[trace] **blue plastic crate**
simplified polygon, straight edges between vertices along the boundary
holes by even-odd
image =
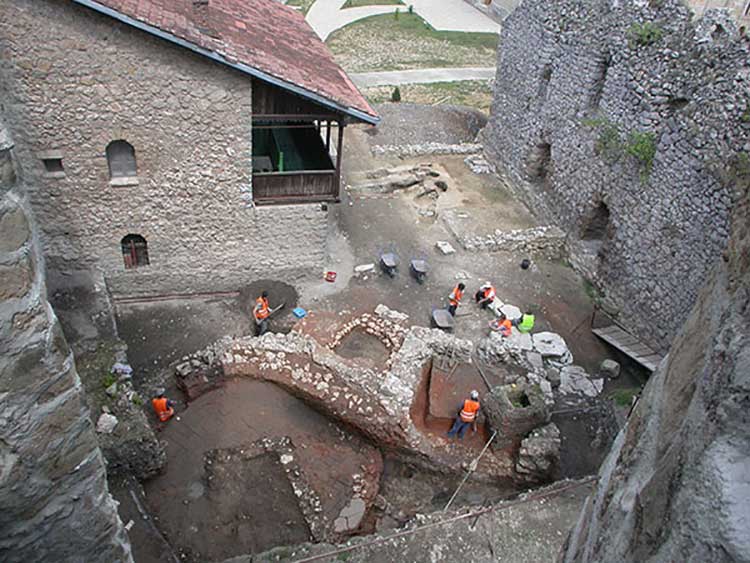
[[[300,307],[298,307],[293,309],[293,315],[298,318],[303,318],[307,315],[306,310]]]

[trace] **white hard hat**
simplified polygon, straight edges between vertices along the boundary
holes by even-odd
[[[484,287],[490,287],[492,285],[490,281],[485,281],[483,285],[481,286]]]
[[[479,394],[477,390],[472,390],[470,393],[470,395],[471,399],[476,400],[479,398]]]
[[[160,387],[156,389],[156,396],[160,396],[164,395],[166,391],[165,388],[161,387]]]

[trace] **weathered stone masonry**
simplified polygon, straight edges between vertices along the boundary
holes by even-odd
[[[483,136],[487,154],[536,212],[567,231],[574,265],[593,282],[620,311],[622,319],[659,347],[666,348],[688,313],[703,282],[727,241],[732,201],[724,178],[747,159],[749,123],[748,48],[737,36],[733,22],[722,12],[708,12],[701,21],[691,22],[688,9],[678,1],[647,2],[598,0],[593,2],[562,1],[554,3],[526,0],[503,24],[495,95],[490,123]],[[627,152],[635,148],[633,133],[653,133],[653,144],[646,138],[640,149],[656,148],[652,168]],[[656,30],[657,39],[649,44],[648,32]]]
[[[50,275],[58,286],[74,278],[77,272],[90,272],[100,288],[104,279],[114,295],[181,293],[237,289],[257,277],[282,276],[292,280],[318,272],[323,258],[328,215],[318,205],[251,207],[251,117],[252,85],[249,77],[74,4],[46,1],[15,0],[4,5],[0,19],[0,85],[10,124],[17,133],[17,155],[29,178],[31,203],[39,220]],[[111,185],[105,151],[109,142],[123,138],[135,148],[138,185]],[[127,234],[139,234],[147,240],[150,266],[126,270],[119,241]],[[50,177],[39,158],[50,150],[62,157],[65,177]]]
[[[58,561],[71,562],[132,562],[128,540],[107,487],[105,466],[83,398],[83,392],[72,355],[55,314],[46,299],[44,268],[37,227],[30,212],[25,187],[16,177],[11,153],[12,145],[7,131],[0,122],[0,317],[0,507],[0,560],[10,562]]]

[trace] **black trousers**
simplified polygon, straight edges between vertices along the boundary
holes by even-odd
[[[256,322],[256,336],[260,336],[267,332],[268,330],[268,319],[263,319],[262,321],[258,322]]]

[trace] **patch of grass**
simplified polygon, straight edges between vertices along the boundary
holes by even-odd
[[[338,561],[346,561],[350,558],[351,554],[351,552],[345,552],[338,555],[337,558]]]
[[[624,389],[618,389],[611,393],[610,397],[614,400],[617,406],[622,407],[629,407],[632,403],[633,398],[641,391],[637,388],[626,388]]]
[[[583,287],[585,292],[589,298],[593,301],[598,301],[601,297],[596,287],[587,279],[583,279]]]
[[[117,382],[117,378],[118,379],[116,375],[111,373],[107,373],[104,377],[102,381],[102,383],[105,389],[109,387],[113,384]]]
[[[349,8],[366,6],[377,5],[405,5],[401,0],[347,0],[341,8]]]
[[[740,119],[743,123],[747,123],[750,122],[750,108],[747,108],[741,116]]]
[[[135,393],[132,398],[132,403],[137,406],[141,407],[144,403],[143,399],[141,397],[138,393]]]
[[[631,133],[625,146],[625,152],[639,161],[641,166],[642,174],[642,179],[646,179],[650,174],[656,152],[656,138],[654,133],[648,132],[642,132],[636,131]]]
[[[495,33],[470,33],[447,31],[437,31],[416,14],[406,11],[395,18],[393,14],[385,14],[362,19],[336,31],[329,36],[327,43],[339,63],[349,72],[363,72],[441,67],[495,66],[498,37]]]
[[[287,5],[292,7],[296,7],[300,8],[300,12],[304,15],[306,15],[315,0],[288,0]]]
[[[661,39],[663,35],[663,32],[661,28],[652,22],[646,22],[644,23],[635,23],[628,29],[629,45],[632,49],[638,46],[647,46],[655,43]]]
[[[650,132],[638,131],[632,131],[625,142],[623,142],[616,124],[602,118],[589,118],[581,121],[582,125],[598,130],[598,136],[594,147],[596,154],[611,162],[617,161],[623,153],[633,157],[638,161],[641,167],[641,180],[647,179],[651,172],[656,152],[656,135]]]
[[[463,81],[405,85],[399,87],[402,102],[432,105],[441,104],[457,105],[475,108],[485,113],[489,113],[493,93],[488,81],[484,80],[476,81]],[[362,89],[362,92],[371,103],[381,103],[391,101],[393,86],[377,86]]]
[[[611,162],[618,160],[622,153],[622,143],[617,125],[604,118],[588,118],[581,121],[584,126],[598,130],[598,135],[594,147],[596,154]]]

